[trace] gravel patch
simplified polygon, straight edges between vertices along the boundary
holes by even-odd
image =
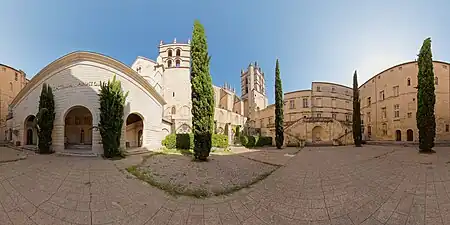
[[[236,155],[210,155],[208,162],[199,162],[193,161],[191,156],[186,155],[164,154],[158,154],[147,158],[140,165],[128,168],[127,170],[139,178],[172,194],[185,195],[197,197],[202,197],[217,196],[231,193],[251,185],[266,177],[279,167],[277,166],[255,161],[247,158]]]

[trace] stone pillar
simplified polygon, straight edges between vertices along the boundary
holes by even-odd
[[[231,145],[233,143],[232,136],[231,123],[227,123],[225,126],[225,133],[228,137],[228,141],[229,143],[227,144]]]
[[[98,129],[92,129],[92,152],[100,155],[103,154],[103,148],[102,141],[101,137],[100,132]]]
[[[53,149],[55,152],[59,152],[64,151],[64,125],[58,124],[54,124],[53,130],[52,133],[52,145]]]
[[[124,151],[126,147],[126,118],[125,118],[122,128],[122,130],[120,142],[120,149],[121,147]]]

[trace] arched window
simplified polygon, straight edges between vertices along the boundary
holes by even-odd
[[[171,114],[173,115],[176,114],[176,109],[174,105],[171,110]]]
[[[438,85],[438,77],[435,77],[435,85]]]
[[[176,66],[177,68],[180,67],[180,60],[176,60]]]
[[[407,86],[411,86],[411,81],[409,77],[407,80]]]
[[[18,75],[19,74],[15,73],[15,81],[18,81]]]
[[[176,51],[176,56],[181,56],[181,51],[182,50],[178,49]]]
[[[172,57],[172,50],[168,50],[168,57]]]
[[[10,84],[10,90],[13,91],[13,85],[11,81]]]
[[[168,68],[171,68],[172,66],[172,61],[170,60],[168,60],[167,65]]]

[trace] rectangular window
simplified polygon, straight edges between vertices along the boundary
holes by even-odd
[[[320,92],[321,90],[320,86],[317,86],[316,89],[317,92]]]
[[[337,114],[336,113],[332,113],[332,117],[333,119],[337,119]]]
[[[322,105],[322,99],[320,98],[316,98],[316,106],[321,107]]]
[[[317,113],[317,117],[321,117],[321,113]]]
[[[335,92],[335,88],[333,87],[332,86],[331,92],[334,93]]]
[[[350,115],[352,114],[347,114],[346,117],[346,121],[350,121],[352,116]]]
[[[367,114],[367,122],[371,122],[371,114],[369,111]]]
[[[387,115],[386,111],[386,107],[382,107],[384,108],[381,108],[381,115],[382,119],[386,119]]]
[[[399,86],[394,86],[393,88],[393,92],[394,96],[399,96]]]
[[[309,99],[305,98],[303,100],[303,108],[309,108],[308,104],[308,100]]]
[[[445,126],[445,132],[449,132],[449,125],[447,123]]]
[[[371,97],[368,97],[367,100],[367,105],[370,106],[371,104]]]
[[[384,91],[380,91],[380,100],[384,100],[385,98]]]
[[[412,113],[410,112],[408,112],[407,115],[408,118],[412,118]]]
[[[399,118],[400,111],[399,110],[399,104],[395,104],[394,107],[394,118]]]
[[[290,109],[295,109],[295,100],[291,100],[289,101],[290,105]]]
[[[332,107],[335,108],[336,106],[336,99],[332,99]]]

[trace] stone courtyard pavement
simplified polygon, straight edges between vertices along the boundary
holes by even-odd
[[[448,193],[450,189],[450,148],[436,148],[437,154],[429,155],[420,155],[415,148],[394,146],[366,146],[362,148],[342,147],[305,148],[283,166],[266,179],[250,188],[238,192],[230,196],[207,199],[196,199],[185,197],[172,197],[157,189],[128,176],[117,169],[116,162],[94,158],[83,158],[54,156],[30,156],[25,160],[0,164],[0,224],[122,224],[126,225],[141,224],[206,224],[240,224],[311,225],[340,224],[344,225],[359,224],[373,225],[378,224],[398,225],[402,224],[450,224],[450,199]]]

